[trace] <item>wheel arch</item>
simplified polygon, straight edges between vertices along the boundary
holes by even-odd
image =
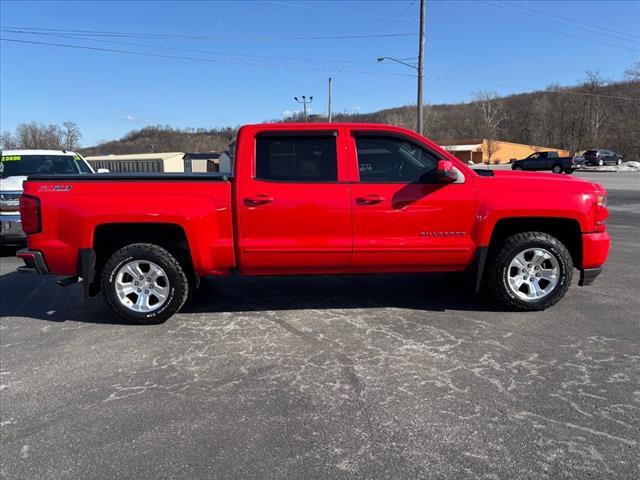
[[[95,255],[93,281],[86,287],[90,296],[96,295],[100,291],[99,282],[100,274],[109,257],[118,250],[128,245],[136,243],[148,243],[157,245],[165,249],[175,256],[186,272],[190,282],[197,287],[199,280],[194,268],[187,234],[182,226],[174,223],[154,222],[141,222],[137,223],[103,223],[95,226],[92,238],[92,249]]]
[[[579,222],[571,218],[555,217],[551,218],[547,217],[526,217],[522,218],[516,217],[514,218],[504,218],[497,221],[492,231],[489,243],[489,255],[497,248],[501,246],[507,238],[515,234],[530,231],[537,231],[549,234],[557,238],[565,245],[571,254],[574,265],[581,265],[582,253],[581,230]]]
[[[582,241],[580,224],[577,219],[562,217],[507,217],[497,220],[491,232],[487,245],[478,248],[479,252],[477,257],[476,276],[476,291],[479,290],[484,279],[485,264],[491,261],[502,246],[507,238],[518,233],[533,231],[543,232],[558,238],[566,247],[571,255],[572,261],[575,266],[582,265]]]

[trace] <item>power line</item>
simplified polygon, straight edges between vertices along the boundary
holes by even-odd
[[[350,61],[354,61],[367,50],[376,42],[377,38],[374,38],[369,42],[360,50],[353,57]],[[382,30],[382,34],[384,34],[392,27],[396,20],[392,20],[392,21],[388,23],[386,27]],[[399,18],[406,13],[409,9],[415,2],[415,0],[412,0],[406,8],[402,10]]]
[[[129,32],[115,32],[103,31],[39,28],[12,26],[2,26],[3,29],[14,29],[28,31],[42,31],[72,34],[78,36],[111,37],[130,37],[143,38],[201,40],[222,40],[245,41],[267,41],[290,40],[335,40],[358,39],[381,38],[408,37],[417,35],[413,32],[405,33],[394,33],[351,35],[321,36],[230,36],[205,35],[183,34],[165,34],[151,33]]]
[[[32,45],[76,49],[87,50],[97,52],[117,53],[138,56],[202,62],[209,63],[248,66],[264,68],[277,68],[295,70],[331,72],[359,75],[392,76],[401,77],[407,77],[405,81],[417,76],[413,74],[406,74],[386,72],[377,72],[331,69],[311,66],[259,63],[230,60],[160,54],[145,52],[104,48],[99,47],[75,45],[13,39],[0,37],[0,41]],[[435,77],[425,76],[428,80],[440,81],[440,80],[466,83],[479,85],[496,86],[542,93],[553,93],[588,96],[640,102],[640,98],[619,96],[563,90],[537,90],[531,87],[494,83],[481,82],[470,80],[439,76]]]
[[[78,37],[73,34],[65,34],[38,32],[33,32],[11,29],[0,27],[2,31],[10,33],[71,39],[104,43],[138,47],[193,53],[199,53],[242,57],[298,61],[304,61],[326,63],[339,63],[348,64],[355,63],[372,65],[378,63],[373,61],[356,61],[329,59],[317,59],[301,57],[289,57],[234,53],[218,51],[194,49],[189,49],[156,45],[135,43],[112,40]]]
[[[169,55],[135,51],[105,48],[82,45],[63,44],[6,38],[0,38],[1,41],[42,46],[77,49],[142,56],[211,63],[270,68],[275,68],[312,71],[335,72],[347,74],[386,76],[413,77],[415,75],[387,72],[376,72],[334,69],[310,66],[302,66],[278,64],[259,63],[231,60],[181,56],[175,55]]]
[[[371,93],[388,88],[407,82],[413,79],[408,78],[396,81],[392,83],[383,85],[375,88],[362,91],[343,97],[337,99],[336,102],[343,102],[346,100],[354,97]]]
[[[514,23],[518,23],[539,31],[545,31],[557,34],[571,37],[583,40],[601,44],[638,52],[640,49],[627,46],[621,45],[581,36],[566,32],[564,32],[547,28],[537,25],[533,25],[524,21],[519,20],[476,9],[466,6],[464,8],[459,6],[455,3],[451,3],[451,5],[465,11],[470,10],[480,14],[489,16],[493,18],[500,18]]]
[[[576,24],[595,28],[600,29],[604,27],[583,22],[566,17],[552,14],[539,10],[528,7],[524,5],[519,5],[519,8],[525,9],[530,11],[537,12],[552,18],[559,18]],[[640,34],[636,34],[618,31],[612,29],[606,26],[605,31],[609,32],[632,37],[640,38]]]
[[[571,25],[570,23],[558,20],[553,20],[557,23],[576,29],[581,29],[581,31],[616,38],[623,41],[638,43],[638,40],[626,38],[622,36],[616,35],[609,31],[603,32],[603,29],[597,27],[593,28],[587,28]],[[515,6],[510,5],[506,5],[502,2],[498,3],[493,3],[482,0],[476,0],[479,2],[495,8],[500,8],[518,13],[518,14],[542,19],[548,21],[550,20],[541,15],[533,13],[528,13]]]

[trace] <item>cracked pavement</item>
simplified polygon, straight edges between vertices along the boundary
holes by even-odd
[[[609,187],[611,256],[604,272],[591,287],[577,287],[577,275],[564,301],[543,313],[511,313],[471,294],[459,275],[424,275],[208,279],[184,311],[161,326],[124,325],[99,298],[82,300],[80,287],[58,288],[52,278],[24,276],[14,272],[18,262],[7,249],[0,260],[0,476],[7,479],[144,478],[282,479],[287,478],[454,478],[459,479],[594,478],[623,479],[640,477],[640,326],[637,265],[640,248],[640,174],[582,174]]]

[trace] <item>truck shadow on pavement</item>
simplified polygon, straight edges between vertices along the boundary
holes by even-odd
[[[181,310],[180,314],[214,314],[228,312],[242,312],[295,310],[397,308],[443,312],[448,310],[469,311],[501,311],[499,306],[473,293],[466,277],[458,274],[405,274],[399,275],[295,277],[240,277],[204,279],[200,287]],[[0,316],[26,317],[56,322],[73,321],[101,324],[127,324],[106,305],[101,296],[89,299],[83,298],[81,286],[77,285],[63,288],[56,285],[55,277],[28,275],[12,272],[0,276]]]
[[[501,311],[499,306],[473,293],[469,280],[462,274],[399,274],[392,275],[289,277],[235,277],[224,279],[209,278],[204,280],[198,291],[182,309],[182,313],[212,313],[257,311],[347,309],[398,308],[431,311],[457,310],[462,311]]]

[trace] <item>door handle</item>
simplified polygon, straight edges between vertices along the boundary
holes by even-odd
[[[384,201],[384,197],[381,196],[376,194],[371,194],[373,195],[368,195],[365,197],[357,197],[356,200],[356,204],[359,205],[363,206],[374,205],[380,203]]]
[[[273,201],[273,198],[266,195],[255,195],[257,196],[244,198],[244,201],[245,205],[251,207],[264,205],[269,203]]]

